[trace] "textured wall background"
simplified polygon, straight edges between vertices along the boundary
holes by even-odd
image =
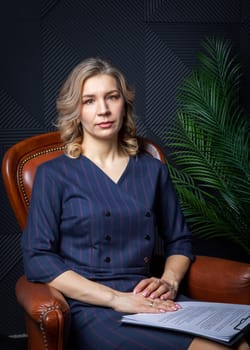
[[[108,0],[104,1],[92,0],[13,0],[0,4],[0,43],[1,47],[0,64],[0,150],[1,158],[8,147],[22,139],[43,132],[53,130],[53,121],[55,117],[55,99],[62,82],[73,66],[85,57],[98,56],[111,59],[120,67],[136,90],[136,113],[138,117],[138,131],[142,134],[151,137],[164,146],[165,129],[175,120],[177,107],[176,98],[177,90],[184,77],[197,62],[195,55],[200,46],[200,41],[207,35],[213,34],[231,39],[240,58],[243,70],[242,89],[242,100],[249,111],[248,95],[250,88],[249,53],[250,17],[250,5],[248,0],[143,0]],[[14,288],[16,280],[22,273],[22,264],[20,248],[20,231],[9,204],[0,178],[0,213],[0,334],[11,334],[24,332],[23,314],[15,300]],[[228,256],[237,259],[235,254],[231,249]]]

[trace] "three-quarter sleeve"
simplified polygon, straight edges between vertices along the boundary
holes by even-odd
[[[158,225],[157,226],[159,234],[163,237],[166,247],[165,251],[166,253],[166,257],[172,255],[177,254],[184,255],[188,257],[193,261],[192,246],[192,238],[191,233],[183,215],[176,193],[167,166],[164,164],[162,164],[160,173],[159,178],[159,185],[157,191],[157,196],[156,207],[157,219]]]
[[[23,233],[22,240],[22,246],[24,266],[24,271],[29,281],[48,282],[69,269],[65,264],[63,258],[58,254],[60,242],[60,235],[59,231],[61,206],[61,189],[62,185],[53,172],[51,172],[49,167],[43,165],[38,168],[35,177],[26,227]]]

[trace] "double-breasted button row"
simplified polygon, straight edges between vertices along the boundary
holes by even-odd
[[[112,239],[112,237],[108,234],[107,233],[104,237],[105,241],[110,242]],[[104,215],[105,217],[109,217],[111,216],[111,212],[108,210],[104,210]],[[111,262],[111,257],[108,256],[104,258],[104,262],[109,263]]]

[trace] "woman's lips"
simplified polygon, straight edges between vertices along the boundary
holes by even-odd
[[[107,122],[103,122],[96,124],[101,128],[110,128],[112,126],[113,122],[109,121]]]

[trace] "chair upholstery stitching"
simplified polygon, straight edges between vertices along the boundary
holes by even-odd
[[[27,194],[25,190],[24,181],[23,183],[23,178],[22,173],[23,175],[23,169],[26,163],[33,159],[43,155],[58,151],[63,151],[65,148],[65,146],[57,146],[59,147],[55,147],[44,150],[45,151],[40,151],[22,160],[22,161],[19,168],[18,175],[20,185],[22,194],[23,194],[24,200],[28,208],[30,203],[30,202]]]
[[[42,311],[39,317],[39,323],[40,329],[42,333],[42,337],[44,342],[45,350],[48,350],[48,340],[46,334],[46,330],[45,332],[43,321],[45,316],[51,311],[55,311],[59,309],[59,307],[57,304],[56,306],[52,306],[48,307],[47,308],[46,310]]]

